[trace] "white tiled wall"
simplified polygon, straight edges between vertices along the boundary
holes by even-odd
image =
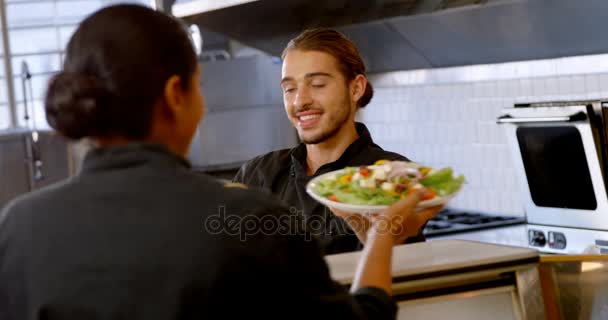
[[[367,124],[375,141],[385,149],[400,153],[415,161],[438,167],[450,166],[467,177],[467,184],[463,190],[451,203],[452,207],[475,210],[497,214],[524,215],[510,147],[506,143],[505,134],[495,121],[502,108],[509,107],[518,102],[531,102],[549,100],[563,100],[608,98],[608,55],[593,56],[441,69],[409,71],[373,75],[369,78],[375,86],[375,96],[371,104],[359,113],[358,118]]]

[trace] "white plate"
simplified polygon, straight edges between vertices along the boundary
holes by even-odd
[[[322,196],[315,194],[313,191],[319,181],[323,180],[332,175],[337,175],[343,172],[345,169],[338,170],[326,173],[314,178],[307,184],[306,189],[307,193],[314,199],[327,207],[331,207],[346,212],[366,214],[378,213],[383,211],[390,206],[387,205],[363,205],[349,204],[332,201]],[[429,200],[419,202],[417,208],[426,208],[440,205],[444,205],[459,192],[462,187],[462,185],[459,190],[447,196],[441,197],[438,196]]]

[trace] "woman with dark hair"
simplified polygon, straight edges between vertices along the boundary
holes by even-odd
[[[69,42],[63,70],[50,81],[46,99],[47,120],[59,133],[70,139],[90,138],[97,146],[87,154],[80,173],[71,179],[12,201],[0,214],[0,319],[186,319],[254,317],[273,318],[347,318],[390,319],[395,317],[396,307],[389,297],[391,285],[390,268],[392,247],[414,231],[405,228],[415,220],[425,220],[435,212],[431,210],[413,213],[421,194],[416,193],[387,210],[381,222],[371,227],[351,293],[346,292],[332,280],[316,243],[294,225],[274,224],[289,216],[288,210],[266,194],[223,185],[209,177],[193,173],[185,159],[191,139],[205,110],[199,84],[200,72],[189,37],[179,23],[165,15],[140,6],[120,5],[100,10],[82,23]]]

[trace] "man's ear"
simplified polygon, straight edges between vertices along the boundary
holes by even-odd
[[[182,88],[182,85],[180,77],[176,75],[173,75],[166,81],[164,91],[165,108],[165,112],[169,113],[171,116],[175,115],[178,110],[183,106],[185,100],[184,91]]]
[[[355,77],[356,78],[352,81],[351,90],[351,95],[354,101],[358,102],[364,94],[367,86],[367,81],[366,77],[360,74]]]

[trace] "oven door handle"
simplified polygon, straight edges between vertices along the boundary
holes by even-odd
[[[534,123],[557,122],[571,122],[584,121],[588,118],[585,112],[580,111],[572,115],[549,117],[523,117],[517,118],[507,114],[507,115],[500,116],[497,120],[497,124],[514,123]]]

